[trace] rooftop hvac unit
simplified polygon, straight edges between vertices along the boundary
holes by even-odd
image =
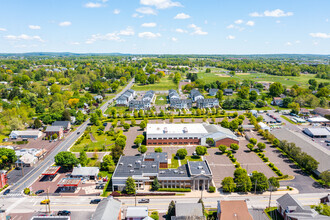
[[[168,133],[168,131],[167,127],[164,127],[164,133]]]
[[[133,173],[134,171],[135,170],[130,170],[130,173]]]
[[[134,163],[138,164],[141,164],[141,161],[139,160]]]
[[[166,172],[164,171],[160,171],[161,174],[164,174]]]
[[[178,170],[174,170],[174,173],[178,173]]]
[[[156,168],[156,165],[152,165],[152,168]]]
[[[188,133],[188,131],[187,127],[184,127],[183,129],[183,133]]]
[[[132,167],[132,164],[128,164],[128,167]]]
[[[145,165],[141,165],[141,168],[145,168],[147,166]]]
[[[184,171],[180,171],[180,174],[184,174]]]
[[[205,171],[203,170],[202,169],[201,174],[205,174]]]
[[[196,168],[200,169],[203,169],[203,166],[199,166]]]
[[[120,164],[119,162],[119,165],[123,165],[122,161]]]

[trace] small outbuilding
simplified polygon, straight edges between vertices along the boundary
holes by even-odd
[[[74,167],[72,173],[71,172],[71,177],[76,178],[82,178],[90,180],[96,180],[99,172],[99,168],[97,167]]]
[[[8,136],[12,139],[22,138],[23,139],[27,138],[36,139],[42,136],[42,132],[38,130],[19,130],[21,131],[15,130],[17,131],[12,131],[10,135]]]
[[[270,131],[270,127],[264,123],[263,122],[259,122],[258,124],[262,130],[266,130]]]
[[[329,128],[305,128],[303,131],[304,133],[313,138],[328,138],[330,137],[330,133]]]

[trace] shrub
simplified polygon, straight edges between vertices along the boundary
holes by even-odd
[[[30,189],[29,188],[25,188],[24,190],[24,194],[27,195],[31,194],[30,193]]]
[[[273,163],[269,163],[268,166],[272,168],[273,166],[274,168],[274,164]]]
[[[150,216],[151,218],[155,220],[159,220],[159,215],[158,211],[153,211]]]
[[[162,191],[173,192],[191,192],[191,189],[189,188],[159,188],[158,191]]]
[[[209,192],[214,193],[216,189],[214,186],[210,186],[209,188]]]
[[[236,163],[235,166],[235,168],[240,168],[240,163]]]

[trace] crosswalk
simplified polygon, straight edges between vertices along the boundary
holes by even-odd
[[[20,193],[9,193],[6,195],[1,195],[1,197],[22,197],[22,194]]]

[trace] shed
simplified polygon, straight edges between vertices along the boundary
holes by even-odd
[[[99,172],[99,168],[97,167],[74,167],[72,172],[71,175],[72,177],[79,178],[83,178],[93,180],[97,179],[97,176]]]
[[[270,131],[270,127],[264,123],[263,122],[259,122],[258,124],[261,128],[262,130],[266,130]]]

